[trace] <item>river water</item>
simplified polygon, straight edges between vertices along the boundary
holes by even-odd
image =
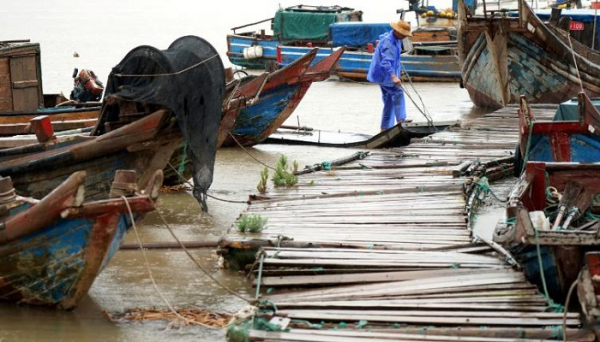
[[[93,69],[104,82],[111,69],[134,47],[148,44],[163,50],[178,37],[191,34],[202,37],[215,45],[227,67],[225,37],[231,28],[271,17],[278,6],[296,5],[290,1],[226,1],[214,3],[177,0],[116,1],[21,0],[4,2],[0,9],[0,40],[27,39],[41,44],[44,93],[69,93],[72,85],[71,73],[74,67]],[[224,331],[197,327],[165,330],[166,322],[112,323],[102,312],[119,313],[130,307],[165,307],[163,300],[151,282],[143,255],[139,250],[122,250],[117,253],[109,265],[98,277],[88,295],[75,311],[66,312],[0,303],[0,341],[224,341]],[[300,105],[285,124],[307,126],[320,129],[374,134],[378,132],[382,106],[378,87],[371,84],[330,80],[313,84]],[[263,166],[256,161],[274,166],[282,154],[302,165],[309,165],[350,155],[353,151],[345,149],[274,145],[260,145],[249,149],[230,148],[218,150],[213,184],[209,193],[216,197],[233,201],[244,201],[254,192]],[[246,205],[209,199],[209,213],[201,216],[198,204],[189,193],[163,193],[160,199],[159,214],[153,212],[137,227],[144,242],[174,242],[163,222],[163,218],[181,240],[216,240],[228,230]],[[153,277],[161,294],[174,306],[197,306],[219,311],[235,312],[246,303],[215,284],[181,250],[148,250],[146,254]],[[472,105],[465,90],[456,83],[416,83],[408,86],[411,97],[421,106],[421,99],[434,120],[455,120],[478,115],[482,112]],[[192,250],[192,254],[217,279],[242,296],[253,297],[254,293],[244,275],[221,269],[214,248]],[[352,7],[362,10],[364,21],[391,21],[397,19],[396,9],[406,3],[379,2],[375,5],[364,6],[362,1],[340,1],[331,4]],[[408,98],[408,119],[424,121],[423,116]],[[136,242],[131,233],[125,242]],[[305,0],[305,4],[325,4]]]

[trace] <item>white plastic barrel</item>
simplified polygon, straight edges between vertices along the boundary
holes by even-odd
[[[263,56],[263,47],[261,46],[256,45],[254,46],[244,48],[243,53],[243,57],[246,59],[250,59],[259,58]]]

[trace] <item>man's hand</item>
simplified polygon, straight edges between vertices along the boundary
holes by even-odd
[[[392,74],[391,77],[392,82],[396,85],[401,85],[401,79],[399,78],[394,74]]]

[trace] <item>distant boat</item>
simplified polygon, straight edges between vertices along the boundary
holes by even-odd
[[[374,49],[381,34],[392,30],[389,23],[362,23],[362,12],[350,8],[335,6],[313,6],[299,5],[277,11],[274,18],[238,27],[232,29],[234,33],[227,36],[228,48],[227,55],[233,64],[249,68],[272,68],[288,65],[314,48],[319,49],[313,63],[316,63],[330,55],[335,49],[342,46],[347,47],[338,62],[334,72],[337,76],[358,80],[366,80],[366,76],[372,57]],[[455,34],[449,27],[428,28],[415,30],[415,37],[405,40],[402,63],[405,73],[416,81],[458,81],[460,77],[460,68],[458,64]],[[252,31],[240,33],[236,31],[265,22],[272,22],[273,34],[268,34],[263,30],[259,32]]]
[[[462,69],[462,84],[467,90],[473,103],[481,107],[496,109],[518,102],[522,94],[531,103],[560,103],[576,96],[581,90],[591,97],[600,96],[600,53],[569,37],[567,33],[555,26],[542,22],[524,0],[519,0],[518,17],[513,17],[504,12],[487,13],[483,15],[469,15],[462,0],[459,3],[459,58]]]
[[[62,94],[44,94],[43,89],[41,63],[41,52],[39,43],[32,43],[27,40],[14,40],[12,41],[0,41],[0,136],[34,133],[28,123],[33,118],[40,115],[47,115],[53,123],[55,131],[80,129],[93,126],[100,112],[101,104],[96,101],[79,101],[66,99]],[[88,82],[78,81],[83,95],[86,91],[85,84],[99,97],[104,89],[88,76]],[[87,75],[94,73],[83,69],[80,73]]]
[[[145,183],[137,184],[135,172],[119,171],[110,191],[105,193],[106,198],[101,200],[84,201],[85,194],[84,185],[88,177],[85,171],[75,172],[40,200],[15,195],[10,178],[0,177],[0,186],[2,194],[0,207],[3,211],[3,228],[0,238],[0,300],[22,304],[53,306],[68,310],[74,309],[91,287],[97,275],[104,269],[118,249],[127,231],[148,212],[153,211],[162,181],[162,172],[159,168]]]

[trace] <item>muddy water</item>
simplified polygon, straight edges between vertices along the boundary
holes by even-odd
[[[29,38],[42,44],[42,64],[45,92],[70,92],[70,74],[74,66],[94,69],[104,80],[112,67],[133,47],[144,44],[165,48],[177,37],[187,34],[197,34],[212,42],[224,57],[225,37],[231,27],[267,18],[279,2],[267,1],[258,5],[254,2],[230,1],[218,8],[190,8],[186,1],[148,1],[142,10],[131,1],[81,2],[57,2],[53,6],[46,1],[27,1],[4,4],[0,11],[1,40]],[[100,274],[88,295],[75,311],[65,312],[0,303],[0,341],[224,341],[224,331],[195,327],[165,330],[165,322],[114,323],[105,318],[103,312],[119,313],[130,307],[166,306],[151,282],[143,255],[138,250],[123,250],[117,253],[107,268]],[[313,85],[286,125],[301,125],[321,129],[374,134],[378,132],[381,108],[380,92],[376,86],[363,83],[326,81]],[[282,154],[302,165],[309,165],[350,155],[354,151],[344,149],[273,145],[260,145],[249,149],[231,148],[218,150],[214,181],[210,191],[212,196],[233,201],[244,201],[254,192],[263,166],[254,159],[273,166]],[[163,222],[163,218],[181,240],[214,240],[226,233],[246,204],[209,200],[210,213],[200,216],[199,206],[188,192],[162,194],[158,214],[152,213],[138,227],[143,242],[173,242]],[[245,302],[215,284],[181,250],[150,250],[146,253],[154,280],[163,296],[174,306],[198,306],[215,310],[233,312],[245,306]],[[415,102],[423,101],[434,120],[453,120],[481,114],[472,105],[465,90],[455,84],[418,83],[413,87],[406,85]],[[254,293],[244,275],[221,269],[214,249],[193,249],[192,254],[214,277],[243,297],[253,297]],[[365,14],[378,13],[380,20],[389,21],[397,17],[394,4],[381,4],[371,11],[364,7]],[[409,119],[424,121],[423,117],[407,97]],[[357,1],[338,1],[339,5],[362,7]],[[126,243],[135,243],[134,234],[129,234]],[[74,50],[80,54],[79,60],[72,57]],[[283,2],[283,6],[295,5]]]

